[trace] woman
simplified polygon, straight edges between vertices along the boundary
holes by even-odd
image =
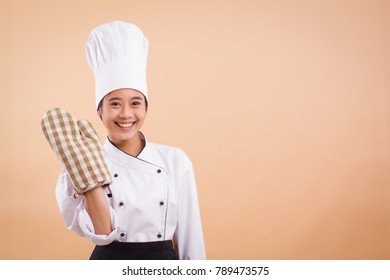
[[[107,130],[107,139],[102,153],[113,180],[102,183],[78,195],[74,195],[75,185],[66,166],[60,175],[56,189],[56,198],[68,228],[80,235],[88,237],[96,246],[90,259],[205,259],[205,252],[195,180],[191,160],[178,148],[149,143],[140,130],[147,114],[148,100],[146,81],[146,64],[148,48],[148,41],[137,26],[118,21],[101,25],[92,30],[86,48],[88,61],[95,75],[97,113]]]

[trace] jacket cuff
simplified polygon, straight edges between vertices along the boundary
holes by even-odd
[[[96,234],[94,228],[92,221],[88,213],[85,208],[83,209],[79,212],[79,225],[86,237],[88,237],[94,244],[102,246],[107,245],[114,241],[117,234],[117,221],[116,216],[114,211],[110,206],[110,212],[111,224],[113,229],[111,233],[108,235],[104,235]]]

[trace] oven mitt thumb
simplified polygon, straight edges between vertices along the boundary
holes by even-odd
[[[58,108],[55,108],[45,113],[42,118],[41,125],[43,132],[51,147],[68,173],[73,184],[75,190],[78,194],[82,194],[94,188],[110,184],[112,180],[111,175],[106,164],[103,156],[99,138],[91,124],[86,120],[78,120],[70,115],[66,110]]]

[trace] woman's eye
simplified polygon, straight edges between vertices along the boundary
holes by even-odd
[[[141,103],[137,101],[135,102],[133,102],[134,107],[135,106],[137,106],[141,105]]]
[[[118,102],[115,102],[111,103],[111,105],[117,107],[115,106],[120,106],[120,103]]]

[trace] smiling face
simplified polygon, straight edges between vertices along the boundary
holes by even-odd
[[[142,150],[143,142],[138,133],[143,123],[146,116],[146,101],[143,94],[136,90],[126,88],[124,89],[120,89],[113,91],[105,96],[101,105],[98,109],[98,113],[103,122],[103,123],[107,130],[110,141],[120,149],[133,155],[138,153]]]

